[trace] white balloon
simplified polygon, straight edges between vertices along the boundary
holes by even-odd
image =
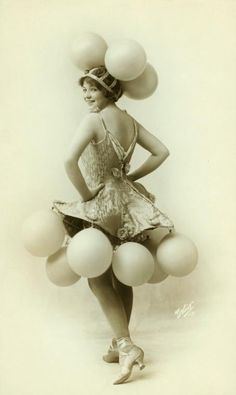
[[[82,70],[90,69],[99,66],[104,65],[104,61],[105,55],[107,49],[107,45],[105,41],[102,37],[97,34],[90,32],[83,34],[74,40],[71,47],[71,54],[74,64]]]
[[[153,273],[154,269],[154,261],[151,253],[142,245],[138,243],[134,242],[126,242],[117,248],[114,254],[112,264],[112,268],[115,275],[119,281],[129,286],[137,286],[143,284],[149,280]]]
[[[146,63],[146,54],[142,46],[137,42],[133,40],[126,39],[118,40],[109,46],[106,52],[105,57],[105,63],[106,67],[110,74],[119,80],[128,81],[137,78],[143,71],[145,67]]]
[[[168,230],[164,228],[158,228],[154,230],[149,232],[149,238],[142,243],[151,253],[153,257],[154,261],[154,270],[153,274],[149,280],[148,279],[148,283],[154,284],[155,283],[159,283],[165,280],[168,276],[168,274],[164,272],[160,266],[157,261],[156,254],[157,249],[158,245],[161,241],[161,240],[168,232]]]
[[[194,243],[188,238],[181,234],[172,232],[165,236],[162,240],[157,249],[156,257],[159,264],[164,272],[177,277],[185,276],[193,271],[197,263],[198,258],[198,254],[197,249]]]
[[[142,74],[140,75],[135,79],[131,81],[122,82],[121,84],[125,95],[128,97],[135,99],[144,99],[152,95],[156,89],[158,85],[158,78],[157,73],[153,66],[148,63],[147,64]]]
[[[68,247],[67,248],[67,254],[68,262],[70,266],[73,271],[81,276],[89,278],[97,277],[104,273],[108,269],[111,264],[113,252],[113,248],[109,240],[105,234],[101,231],[97,229],[93,228],[88,228],[79,232],[72,238]]]
[[[157,246],[159,245],[161,241],[165,236],[169,234],[169,232],[168,228],[162,227],[158,227],[148,231],[147,230],[148,238],[147,240],[149,240],[155,250],[156,250]],[[152,250],[151,252],[153,252]]]
[[[49,279],[55,285],[64,287],[67,286],[72,285],[77,282],[80,278],[80,276],[72,271],[69,265],[68,266],[68,261],[66,255],[66,247],[63,247],[58,251],[54,254],[48,257],[46,263],[46,272]]]
[[[40,210],[40,211],[33,213],[30,217],[26,219],[23,225],[22,231],[22,235],[23,241],[25,247],[31,254],[36,256],[45,257],[54,253],[60,248],[63,242],[65,235],[65,229],[62,221],[57,214],[50,210]]]

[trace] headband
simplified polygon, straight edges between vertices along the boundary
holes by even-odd
[[[111,89],[117,84],[118,80],[113,77],[114,78],[113,82],[109,85],[107,85],[104,81],[104,79],[110,75],[107,70],[106,73],[100,77],[98,77],[92,73],[92,72],[98,68],[93,68],[93,69],[86,71],[85,72],[84,76],[81,77],[80,80],[85,78],[88,77],[94,80],[95,80],[107,90],[111,93],[114,94],[114,91]]]

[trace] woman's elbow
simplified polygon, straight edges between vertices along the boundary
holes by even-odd
[[[166,159],[170,154],[169,150],[166,148],[165,149],[163,152],[164,159]]]
[[[166,148],[163,149],[158,151],[155,155],[156,156],[160,158],[161,157],[163,161],[167,158],[170,154],[169,150]]]
[[[64,166],[66,170],[70,170],[73,167],[78,164],[78,160],[73,157],[74,156],[67,155],[64,160]]]

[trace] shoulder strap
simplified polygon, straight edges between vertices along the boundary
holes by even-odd
[[[134,130],[135,138],[137,138],[138,133],[138,129],[136,120],[133,118],[132,117],[134,125]]]
[[[125,109],[124,112],[126,112],[127,115],[132,119],[134,130],[134,140],[138,139],[137,138],[138,130],[137,123],[135,119],[136,118],[133,118]]]
[[[106,125],[104,120],[100,112],[98,112],[98,115],[102,123],[104,130],[107,131]]]

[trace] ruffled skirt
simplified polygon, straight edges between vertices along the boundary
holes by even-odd
[[[147,191],[143,185],[139,183],[130,181],[126,178],[115,179],[111,178],[105,184],[104,188],[92,199],[86,202],[76,201],[70,203],[59,201],[54,201],[53,209],[59,214],[63,216],[63,221],[69,235],[72,236],[82,229],[92,226],[102,230],[110,239],[113,244],[118,244],[129,241],[143,241],[145,237],[145,231],[149,229],[153,229],[158,227],[173,228],[173,224],[166,214],[162,213],[155,205],[155,197]]]

